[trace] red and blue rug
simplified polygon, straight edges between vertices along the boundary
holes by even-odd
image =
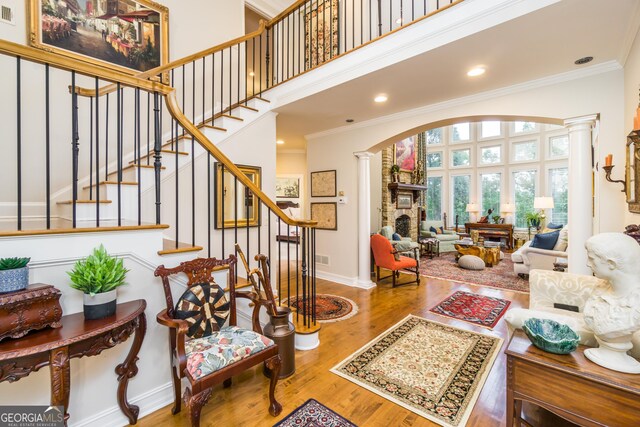
[[[273,427],[357,427],[357,426],[330,409],[313,399],[309,399]]]
[[[430,311],[437,314],[464,321],[492,329],[503,315],[510,304],[510,301],[463,291],[457,291],[431,309]]]

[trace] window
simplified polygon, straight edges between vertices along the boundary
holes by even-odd
[[[554,207],[551,214],[550,222],[564,225],[568,223],[568,168],[564,167],[554,168],[549,169],[549,182],[548,180],[549,193],[553,199],[554,203]]]
[[[500,212],[501,188],[501,173],[490,173],[486,174],[481,174],[481,211],[484,216],[489,209],[492,209],[497,216]]]
[[[536,141],[527,141],[521,142],[513,143],[512,147],[513,157],[513,161],[520,162],[529,161],[533,161],[537,160],[538,156],[537,144]]]
[[[442,220],[442,187],[443,177],[428,177],[427,179],[426,214],[427,220]]]
[[[442,168],[443,166],[443,161],[442,156],[443,158],[443,152],[442,151],[438,151],[438,152],[427,153],[427,168]]]
[[[442,144],[443,140],[442,139],[442,128],[438,128],[436,129],[432,129],[427,131],[426,134],[426,141],[427,145],[433,145]]]
[[[464,223],[469,221],[469,214],[466,210],[466,206],[470,201],[470,187],[471,175],[459,175],[452,177],[452,190],[453,216],[452,221],[455,221],[456,216],[458,216],[458,223]]]
[[[481,138],[486,138],[497,137],[501,135],[501,121],[486,121],[481,123]]]
[[[526,133],[533,132],[537,130],[537,125],[535,122],[517,121],[515,122],[514,123],[514,132],[515,134],[522,133]]]
[[[459,150],[452,150],[452,167],[459,167],[470,166],[471,162],[471,158],[470,149],[463,149]]]
[[[527,213],[534,211],[534,200],[536,193],[536,180],[537,170],[521,170],[513,173],[513,184],[515,205],[516,209],[515,218],[515,228],[525,228],[528,226],[526,218]]]
[[[568,135],[558,136],[549,138],[549,158],[559,158],[568,157],[569,153],[569,140]]]
[[[452,129],[452,141],[455,142],[466,141],[470,140],[470,123],[460,123],[458,124],[454,124],[451,129]]]
[[[502,160],[501,155],[501,146],[492,146],[490,147],[482,147],[480,150],[480,163],[484,165],[501,163]]]

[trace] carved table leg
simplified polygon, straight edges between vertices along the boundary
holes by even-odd
[[[65,426],[69,416],[68,411],[70,387],[70,369],[68,347],[62,347],[52,350],[50,353],[50,365],[51,387],[51,406],[63,406],[64,410]]]
[[[117,397],[118,403],[123,413],[128,417],[130,424],[136,424],[139,411],[139,407],[135,405],[130,405],[127,400],[127,388],[129,379],[133,377],[137,374],[138,370],[136,363],[138,359],[138,354],[142,344],[146,330],[146,318],[143,312],[133,321],[135,326],[135,337],[131,348],[124,362],[116,367],[115,371],[118,376],[118,384]]]
[[[281,365],[281,359],[279,354],[275,356],[270,358],[265,361],[266,366],[271,371],[271,375],[269,393],[270,406],[269,407],[269,413],[274,417],[279,415],[282,410],[282,407],[280,403],[278,403],[275,397],[275,390],[279,376],[280,369]]]

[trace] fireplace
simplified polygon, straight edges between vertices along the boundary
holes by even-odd
[[[410,237],[411,225],[411,219],[408,215],[404,214],[400,216],[395,220],[395,229],[397,233],[403,237]]]

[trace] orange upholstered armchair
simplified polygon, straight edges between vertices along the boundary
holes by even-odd
[[[397,260],[395,256],[398,252],[393,247],[390,241],[385,237],[379,234],[375,234],[371,236],[371,246],[376,267],[376,276],[378,281],[391,277],[393,287],[402,285],[415,283],[420,284],[419,267],[419,257],[417,247],[410,250],[414,252],[415,258],[400,255]],[[399,270],[408,270],[415,273],[417,279],[404,283],[396,284],[396,277],[399,276]],[[391,270],[392,274],[384,278],[380,276],[380,267]]]

